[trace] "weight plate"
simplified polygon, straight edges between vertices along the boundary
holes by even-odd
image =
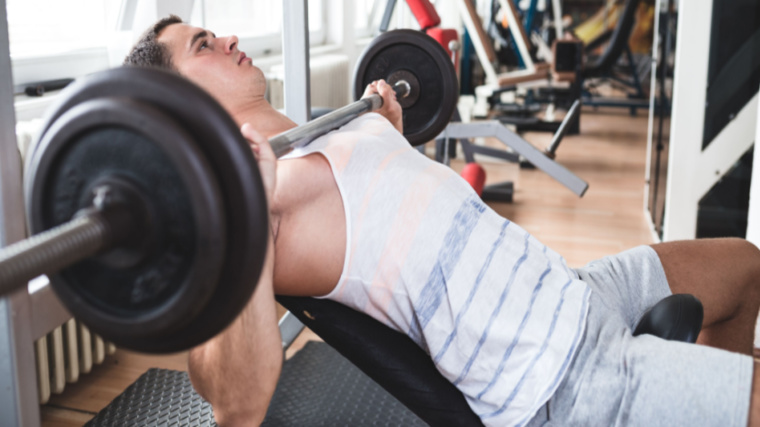
[[[51,283],[61,299],[73,313],[95,330],[121,346],[148,337],[158,338],[181,328],[207,303],[214,289],[207,284],[217,282],[223,261],[226,232],[216,177],[188,134],[169,117],[149,105],[127,99],[101,98],[79,103],[59,117],[46,133],[35,153],[30,219],[32,231],[36,232],[67,222],[81,209],[91,207],[95,189],[109,186],[111,203],[123,203],[133,219],[134,229],[113,231],[126,233],[126,245],[118,244],[115,249],[73,265],[51,276]]]
[[[415,146],[423,144],[433,139],[443,131],[451,119],[458,101],[458,84],[455,69],[447,53],[434,39],[419,31],[401,29],[383,33],[372,41],[365,50],[357,64],[354,76],[354,94],[356,100],[362,96],[367,85],[376,80],[383,79],[392,84],[401,76],[410,75],[414,77],[407,79],[411,86],[411,94],[416,98],[413,103],[400,100],[403,108],[404,135],[411,144]]]
[[[247,304],[258,280],[266,253],[268,237],[268,209],[260,175],[249,146],[231,117],[210,95],[190,82],[172,73],[154,69],[123,67],[90,75],[76,81],[66,88],[45,118],[41,140],[52,130],[57,119],[74,106],[90,100],[103,98],[128,99],[149,105],[167,115],[190,135],[218,182],[220,205],[226,227],[226,234],[223,264],[217,282],[207,284],[215,289],[204,307],[196,307],[195,313],[179,330],[165,336],[122,339],[121,346],[147,352],[172,352],[190,348],[207,340],[225,328]],[[28,164],[25,182],[25,193],[28,211],[32,216],[41,207],[33,202],[35,170],[34,164]],[[45,228],[40,224],[30,223],[31,229],[37,232]],[[35,159],[41,147],[39,143],[30,152]],[[98,325],[90,324],[97,333]],[[112,335],[102,334],[109,339],[113,339]]]

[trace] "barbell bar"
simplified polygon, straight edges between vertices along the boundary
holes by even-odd
[[[102,185],[93,190],[92,205],[78,212],[74,218],[56,227],[9,246],[0,251],[0,295],[6,294],[39,275],[56,272],[62,268],[124,242],[134,230],[132,222],[120,215],[129,210],[126,206],[109,201],[110,193],[124,190],[115,189],[110,185]],[[294,147],[307,145],[316,138],[349,122],[362,114],[380,109],[384,103],[381,95],[373,94],[327,114],[305,124],[281,133],[269,140],[276,157],[281,157]],[[409,83],[400,79],[392,87],[398,98],[407,97],[410,91]],[[126,214],[127,218],[132,218],[135,214]],[[117,225],[128,229],[117,229]]]
[[[276,157],[281,157],[293,148],[306,145],[316,138],[349,122],[362,114],[382,108],[383,100],[379,94],[372,94],[308,122],[302,125],[274,136],[269,141]],[[406,98],[411,92],[411,84],[404,80],[398,80],[393,84],[392,88],[399,100]]]

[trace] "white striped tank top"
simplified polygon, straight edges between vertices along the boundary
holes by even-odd
[[[325,296],[368,314],[396,330],[407,334],[432,358],[439,371],[462,391],[474,412],[489,426],[524,425],[555,392],[577,348],[584,329],[590,290],[566,264],[563,258],[513,223],[494,212],[480,200],[469,184],[446,166],[436,163],[412,148],[384,117],[371,112],[295,151],[284,158],[320,152],[330,164],[344,204],[347,231],[346,252],[342,274],[334,290]]]

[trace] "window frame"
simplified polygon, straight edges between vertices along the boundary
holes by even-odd
[[[117,39],[124,34],[132,34],[132,31],[121,31],[111,28],[103,44],[99,46],[77,49],[69,51],[36,55],[11,55],[11,61],[14,89],[15,93],[23,93],[24,86],[31,83],[66,78],[74,78],[116,66],[120,63],[120,58],[111,58],[119,49]],[[272,58],[282,54],[282,31],[275,33],[261,35],[239,36],[239,48],[244,51],[255,60]],[[327,0],[321,0],[322,17],[320,29],[309,32],[311,48],[327,45],[327,29],[330,22]]]
[[[374,22],[380,20],[379,16],[384,13],[385,3],[374,0],[370,11],[367,15],[367,19],[363,27],[355,28],[355,37],[358,39],[374,37],[377,31],[377,27]]]

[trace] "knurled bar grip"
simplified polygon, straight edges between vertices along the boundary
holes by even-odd
[[[276,157],[281,157],[297,146],[304,146],[320,136],[349,122],[363,113],[376,110],[382,107],[383,103],[382,97],[378,94],[374,94],[335,110],[305,124],[281,133],[273,137],[269,141]],[[400,79],[393,87],[398,98],[405,98],[411,90],[409,83]]]
[[[70,221],[51,229],[5,247],[0,252],[0,296],[26,284],[31,279],[40,275],[55,272],[76,262],[96,254],[108,244],[108,226],[105,219],[99,213],[90,213],[86,215],[76,217]]]

